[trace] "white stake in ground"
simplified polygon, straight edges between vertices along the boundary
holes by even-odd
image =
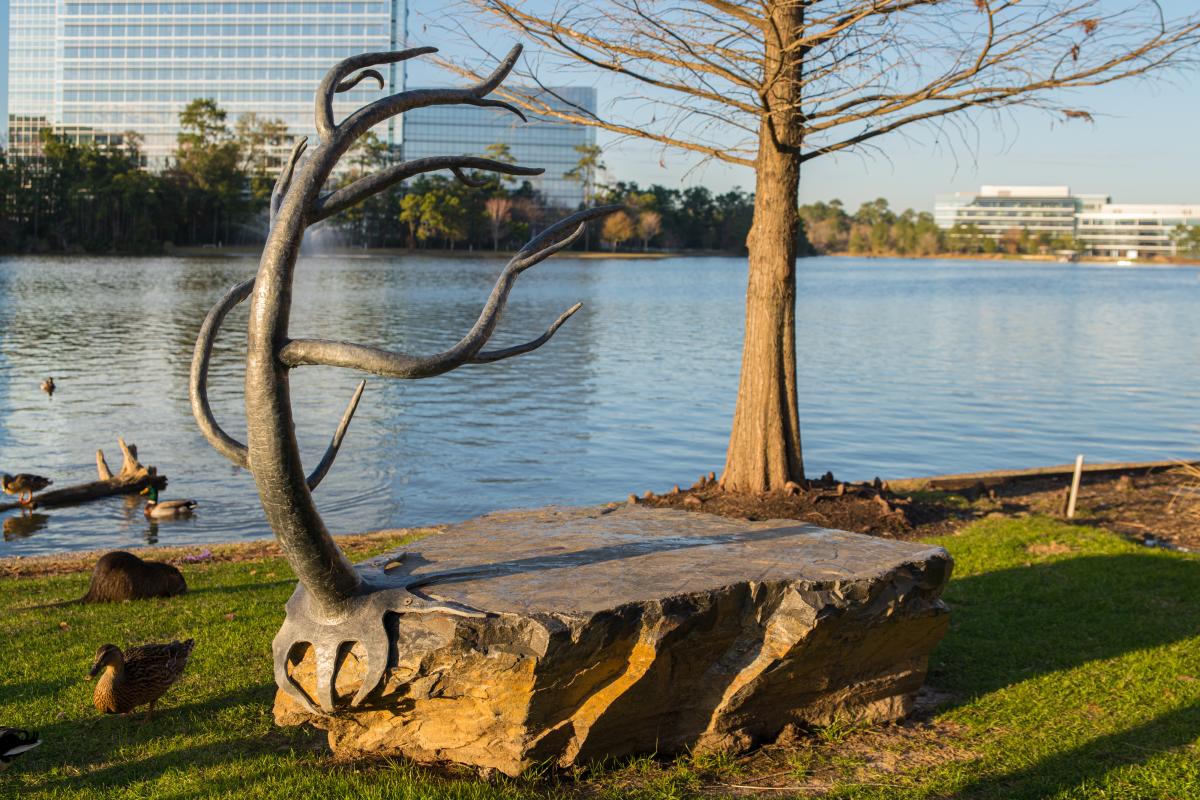
[[[1084,458],[1083,454],[1079,454],[1076,459],[1070,492],[1066,516],[1069,519],[1074,517]]]

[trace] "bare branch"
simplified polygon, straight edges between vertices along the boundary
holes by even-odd
[[[733,128],[757,133],[765,119],[774,145],[803,146],[805,159],[866,144],[885,133],[952,114],[1019,104],[1059,111],[1053,100],[1059,92],[1114,82],[1196,62],[1193,54],[1200,41],[1200,14],[1188,13],[1170,21],[1156,0],[1021,0],[757,0],[743,3],[724,0],[579,0],[542,10],[510,0],[462,0],[494,25],[532,39],[541,45],[542,71],[558,75],[570,68],[621,79],[612,108],[598,113],[509,87],[501,95],[544,118],[585,125],[746,166],[756,164],[750,147],[728,133]],[[471,36],[478,18],[458,24]],[[469,68],[451,66],[461,74],[474,74]]]
[[[581,211],[554,224],[523,247],[509,262],[499,277],[475,325],[456,345],[441,353],[422,358],[355,343],[314,339],[295,339],[287,343],[278,354],[282,363],[291,368],[307,365],[321,365],[351,368],[388,377],[411,379],[430,377],[444,373],[470,362],[480,352],[495,330],[507,301],[507,297],[520,274],[567,246],[580,235],[584,224],[619,210],[621,206],[606,206]]]

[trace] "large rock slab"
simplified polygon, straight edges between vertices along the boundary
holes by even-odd
[[[338,754],[395,753],[421,761],[448,760],[516,774],[534,763],[570,764],[640,752],[669,754],[688,749],[740,750],[777,736],[787,725],[825,725],[837,717],[877,721],[903,717],[924,680],[928,655],[947,629],[948,612],[939,596],[951,572],[951,559],[944,549],[830,530],[791,521],[748,522],[674,510],[625,507],[614,509],[549,509],[496,513],[466,522],[404,548],[406,567],[416,574],[480,568],[474,577],[437,580],[419,591],[489,612],[485,619],[433,614],[390,614],[386,624],[393,644],[385,683],[362,704],[327,717],[312,715],[280,690],[274,712],[279,724],[311,723],[328,731],[330,745]],[[344,652],[335,695],[344,704],[357,691],[364,673],[357,644]],[[289,660],[289,674],[311,697],[316,695],[312,653],[300,648]]]

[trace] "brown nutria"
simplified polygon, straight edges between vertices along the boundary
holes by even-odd
[[[114,551],[105,554],[97,562],[93,570],[88,591],[80,598],[37,607],[59,606],[76,603],[116,602],[157,597],[168,597],[184,593],[187,589],[186,583],[178,568],[162,562],[145,561],[133,554],[123,551]]]

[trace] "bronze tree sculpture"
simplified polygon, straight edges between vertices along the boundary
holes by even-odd
[[[287,617],[273,644],[276,682],[309,710],[319,711],[288,674],[287,661],[295,646],[306,642],[313,648],[317,666],[317,702],[327,714],[334,710],[333,690],[341,647],[357,641],[366,651],[367,674],[351,705],[359,705],[383,679],[390,649],[383,618],[389,613],[441,612],[482,617],[479,612],[409,591],[434,579],[376,565],[353,567],[327,531],[311,496],[332,465],[366,384],[360,382],[320,463],[306,476],[299,455],[289,396],[289,370],[306,365],[347,367],[387,377],[414,379],[435,376],[468,364],[488,363],[527,353],[547,342],[580,305],[568,309],[539,337],[523,344],[496,350],[483,350],[498,323],[509,293],[519,274],[575,242],[589,221],[614,211],[614,206],[584,210],[554,224],[523,247],[505,266],[475,324],[460,341],[442,353],[419,357],[348,342],[290,337],[288,329],[294,270],[306,228],[412,176],[448,168],[463,184],[481,185],[466,169],[532,176],[543,171],[472,156],[431,157],[397,163],[334,191],[323,192],[324,184],[345,152],[374,125],[410,110],[433,105],[463,104],[504,109],[525,118],[519,109],[488,96],[509,74],[522,50],[518,44],[488,78],[469,88],[408,90],[374,101],[334,123],[333,95],[350,90],[367,77],[385,85],[375,68],[437,51],[429,47],[357,55],[343,60],[329,70],[315,94],[315,121],[321,143],[304,158],[307,140],[297,142],[276,183],[270,203],[270,228],[256,277],[234,286],[209,312],[200,330],[193,357],[190,385],[192,410],[203,434],[218,452],[253,474],[267,518],[300,584],[287,604]],[[214,340],[227,313],[251,296],[245,387],[247,441],[244,445],[224,431],[214,417],[207,398],[207,376]]]

